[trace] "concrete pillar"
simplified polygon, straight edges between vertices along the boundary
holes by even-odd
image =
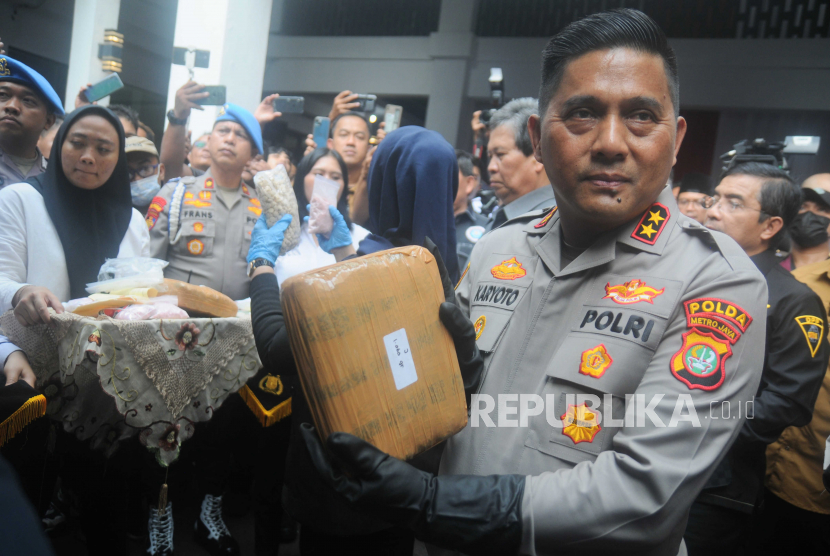
[[[474,28],[477,0],[442,0],[438,32],[431,34],[429,50],[432,61],[432,81],[425,126],[442,134],[446,140],[455,146],[457,141],[460,122],[467,117],[461,111],[467,86],[468,68],[475,43]]]
[[[208,68],[195,68],[195,81],[207,85],[225,85],[227,93],[226,99],[253,112],[261,100],[273,0],[178,0],[174,45],[210,51],[210,64]],[[216,117],[219,107],[208,106],[202,111],[192,110],[189,127],[195,135],[211,129]],[[184,66],[172,65],[168,90],[167,109],[173,109],[176,90],[188,80],[188,71]]]
[[[81,87],[89,83],[96,83],[111,73],[102,70],[101,62],[98,58],[98,45],[103,42],[105,29],[118,29],[120,1],[116,0],[75,0],[67,79],[67,87],[65,97],[65,108],[67,112],[74,110],[75,99]],[[101,105],[109,105],[109,96],[97,102]]]

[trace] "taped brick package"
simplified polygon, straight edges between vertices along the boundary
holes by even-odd
[[[438,310],[443,294],[437,263],[430,252],[416,245],[376,253],[292,277],[283,283],[282,303],[291,345],[299,371],[301,384],[320,437],[325,440],[331,432],[347,432],[360,437],[393,456],[406,460],[459,431],[466,425],[467,415],[463,384],[452,339],[438,318]]]

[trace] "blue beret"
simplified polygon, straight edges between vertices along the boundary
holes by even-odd
[[[259,154],[264,154],[261,130],[260,124],[253,115],[247,110],[237,105],[231,103],[227,103],[222,106],[219,112],[216,122],[225,121],[232,121],[237,123],[243,127],[251,139]]]
[[[39,93],[47,102],[51,111],[57,115],[63,117],[64,111],[60,99],[54,89],[44,77],[36,71],[21,62],[4,55],[0,55],[0,81],[11,81],[28,87]]]

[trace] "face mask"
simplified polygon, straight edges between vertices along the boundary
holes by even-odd
[[[827,229],[830,224],[830,219],[810,212],[805,212],[797,215],[789,229],[790,235],[793,241],[803,248],[813,247],[828,241],[828,234]]]
[[[158,175],[155,175],[137,180],[130,183],[133,204],[137,206],[146,206],[150,204],[153,198],[160,189],[160,185],[158,183]]]

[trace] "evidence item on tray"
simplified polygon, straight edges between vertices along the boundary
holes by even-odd
[[[301,231],[301,223],[298,213],[298,207],[297,202],[290,179],[283,165],[279,164],[272,170],[258,172],[254,177],[257,193],[266,217],[266,223],[270,227],[286,214],[292,214],[292,220],[284,235],[284,239],[279,255],[283,255],[296,247],[299,243]]]
[[[360,437],[392,456],[405,459],[424,451],[461,430],[468,420],[463,383],[452,338],[439,320],[438,311],[444,297],[437,264],[430,252],[416,245],[376,253],[294,276],[284,281],[281,297],[291,348],[296,360],[302,387],[319,434],[323,442],[331,432],[347,432]]]
[[[185,310],[191,317],[202,316],[225,318],[237,316],[238,308],[236,303],[227,296],[208,287],[195,285],[171,279],[164,279],[163,284],[158,288],[160,294],[177,296],[179,307]]]

